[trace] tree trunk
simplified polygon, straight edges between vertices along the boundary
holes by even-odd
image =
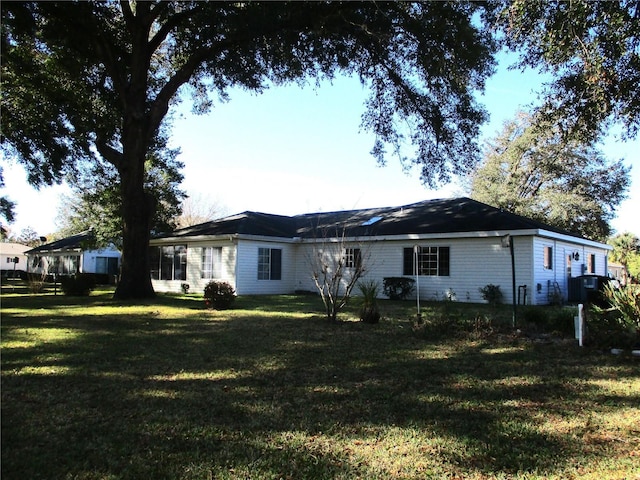
[[[152,196],[144,191],[144,160],[147,150],[140,145],[140,136],[134,144],[138,143],[135,154],[128,156],[125,152],[123,166],[119,169],[121,185],[123,230],[122,266],[120,280],[115,292],[114,299],[142,299],[155,297],[150,275],[149,251],[150,229],[151,221],[155,208],[155,202]]]

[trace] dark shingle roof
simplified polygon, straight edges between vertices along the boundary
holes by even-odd
[[[159,236],[182,237],[190,237],[204,235],[229,235],[238,234],[257,235],[289,238],[295,236],[295,225],[293,217],[282,216],[248,211],[239,214],[177,230],[169,234]]]
[[[402,206],[304,214],[290,217],[249,211],[175,231],[161,237],[183,237],[242,234],[292,238],[296,237],[307,238],[332,236],[337,233],[352,237],[362,237],[375,235],[438,234],[489,231],[505,231],[539,229],[574,236],[570,233],[518,215],[513,214],[468,198],[430,200]]]
[[[430,200],[398,207],[369,209],[347,212],[339,212],[324,214],[312,214],[306,216],[308,225],[314,224],[328,226],[334,224],[344,225],[349,236],[458,233],[482,231],[519,230],[542,229],[559,233],[569,234],[569,233],[527,218],[507,212],[468,198]],[[299,224],[299,235],[304,236],[313,229]]]
[[[85,248],[88,243],[93,239],[93,233],[90,229],[83,232],[33,248],[25,253],[30,254],[47,252],[77,250]]]

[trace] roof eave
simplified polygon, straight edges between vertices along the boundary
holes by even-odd
[[[570,235],[550,231],[542,229],[540,229],[538,235],[544,237],[569,242],[582,244],[582,245],[591,247],[604,249],[609,250],[613,250],[612,246],[596,241]]]
[[[609,245],[579,237],[563,234],[542,229],[532,229],[522,229],[482,231],[456,232],[416,233],[389,235],[373,235],[345,237],[337,240],[348,242],[378,241],[387,240],[404,241],[409,240],[413,241],[436,240],[452,239],[475,238],[499,238],[508,235],[516,237],[536,236],[558,240],[598,248],[610,250],[613,249]],[[303,238],[302,243],[313,243],[326,242],[332,240],[327,238]]]
[[[236,234],[199,235],[195,236],[179,236],[158,238],[150,240],[150,245],[157,246],[157,245],[181,243],[194,243],[210,241],[225,241],[232,242],[240,240],[248,240],[268,242],[289,243],[297,243],[299,240],[295,237],[278,237],[261,235],[247,234]]]

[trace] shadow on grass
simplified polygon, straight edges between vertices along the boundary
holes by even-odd
[[[578,459],[598,461],[612,452],[607,448],[595,450],[572,432],[547,428],[549,416],[561,423],[585,415],[584,407],[597,399],[599,411],[638,407],[640,393],[616,397],[598,390],[587,381],[598,375],[634,378],[638,373],[634,365],[573,351],[564,346],[543,346],[513,342],[496,346],[469,340],[427,342],[412,335],[410,323],[399,321],[374,326],[351,322],[331,326],[322,318],[315,298],[283,297],[260,309],[258,298],[239,299],[237,312],[209,312],[196,305],[196,299],[162,298],[157,304],[180,308],[159,314],[156,306],[122,313],[107,300],[88,301],[84,315],[27,316],[23,311],[2,316],[2,478],[415,478],[451,476],[516,476],[523,473],[560,477]],[[304,312],[312,315],[262,315],[277,312]],[[50,299],[49,308],[60,306]]]

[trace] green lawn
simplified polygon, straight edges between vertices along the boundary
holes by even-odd
[[[640,479],[640,360],[578,348],[573,341],[531,340],[496,327],[510,315],[508,308],[498,311],[482,306],[425,305],[425,319],[439,328],[413,328],[413,304],[382,302],[384,319],[378,326],[359,323],[347,312],[339,324],[326,323],[317,296],[240,297],[232,311],[206,311],[198,296],[160,297],[153,303],[114,304],[105,290],[87,298],[29,294],[2,289],[2,479],[286,479],[395,478]],[[455,317],[454,325],[441,319]]]

